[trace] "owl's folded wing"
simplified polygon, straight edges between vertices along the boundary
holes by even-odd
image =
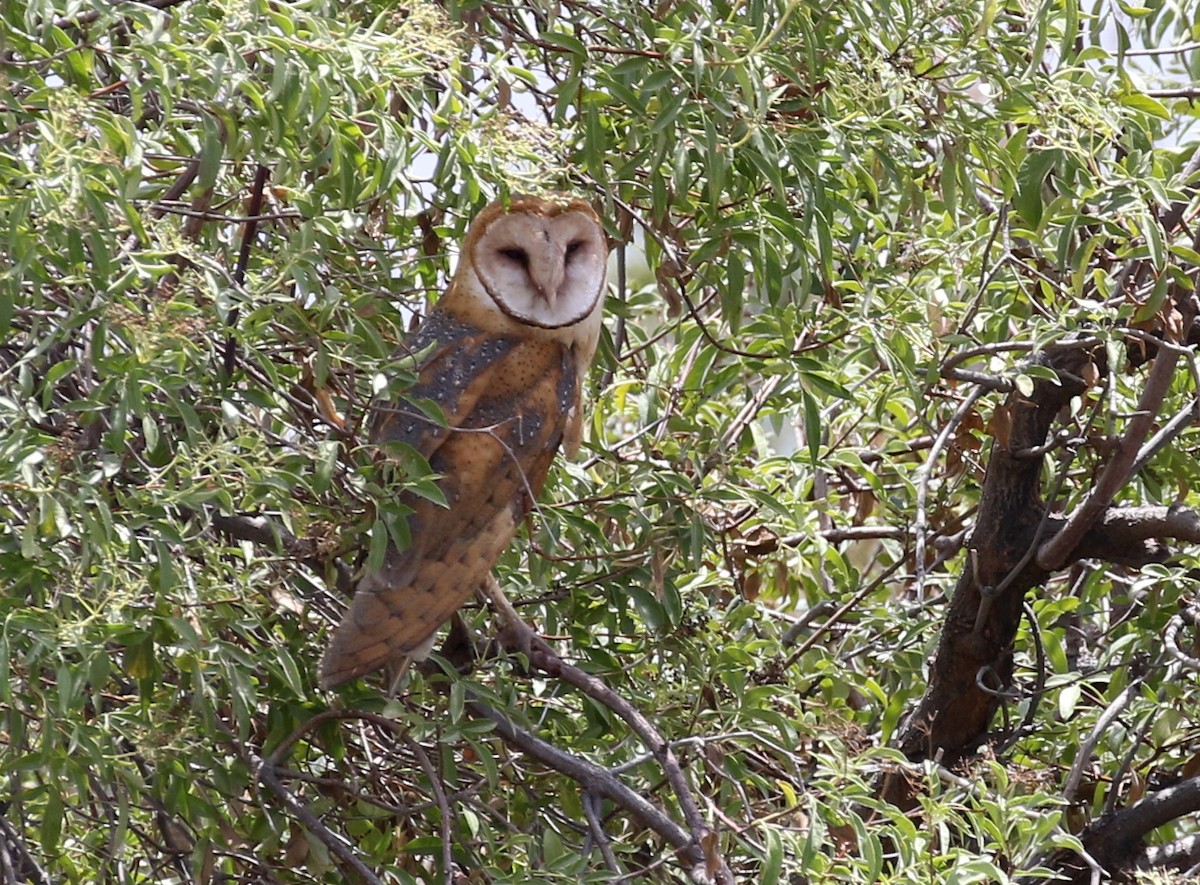
[[[519,343],[517,339],[490,334],[435,309],[410,339],[402,345],[401,352],[416,354],[428,351],[421,363],[417,380],[393,403],[378,403],[374,406],[370,435],[371,443],[386,447],[390,442],[409,445],[428,462],[454,428],[461,427],[473,411],[479,398],[488,386],[487,369],[500,363],[503,357]],[[429,408],[423,408],[428,402],[434,404],[446,420],[443,425]]]
[[[391,442],[412,446],[440,476],[438,484],[446,498],[446,507],[411,493],[400,493],[400,501],[411,509],[406,521],[410,539],[407,546],[388,545],[382,565],[362,574],[348,613],[336,631],[319,667],[322,686],[328,688],[369,672],[396,658],[423,658],[439,626],[467,599],[506,547],[516,527],[515,501],[522,500],[531,481],[539,488],[562,432],[539,420],[537,440],[519,438],[535,427],[532,417],[522,422],[497,422],[495,394],[499,375],[511,374],[511,357],[520,357],[521,340],[486,333],[434,310],[408,345],[415,352],[427,351],[416,382],[394,402],[376,404],[370,439],[385,452]],[[539,401],[545,408],[556,405],[556,392],[549,388]],[[444,415],[444,423],[430,416],[430,401]],[[539,387],[551,385],[550,373],[543,373]]]

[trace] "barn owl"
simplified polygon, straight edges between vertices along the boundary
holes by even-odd
[[[380,569],[363,573],[350,606],[320,664],[320,683],[328,689],[393,662],[425,657],[439,628],[485,580],[539,494],[559,445],[574,454],[581,437],[581,383],[593,357],[600,333],[607,253],[606,239],[598,218],[586,203],[525,196],[489,205],[471,222],[452,281],[428,316],[401,347],[401,353],[425,353],[416,382],[398,401],[374,406],[369,439],[378,447],[397,442],[411,445],[430,463],[448,505],[444,507],[407,492],[400,498],[412,511],[407,520],[411,544],[404,550],[390,544]],[[411,402],[425,398],[437,404],[446,417],[446,427],[429,419]]]

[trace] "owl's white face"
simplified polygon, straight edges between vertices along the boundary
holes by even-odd
[[[607,247],[603,232],[594,217],[582,211],[568,209],[557,214],[513,210],[491,220],[475,242],[472,255],[474,271],[487,294],[501,312],[522,324],[547,329],[562,329],[587,321],[597,310],[604,293]]]

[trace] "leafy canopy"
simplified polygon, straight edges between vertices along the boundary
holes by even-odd
[[[659,767],[611,709],[500,656],[464,676],[416,672],[395,699],[362,682],[333,699],[315,688],[315,664],[358,558],[405,534],[398,484],[436,497],[436,482],[419,463],[386,475],[365,442],[370,399],[398,394],[415,372],[394,346],[444,285],[466,222],[491,197],[524,189],[572,189],[596,200],[616,246],[603,347],[588,388],[590,436],[582,459],[559,462],[540,507],[497,570],[510,597],[567,658],[629,699],[672,741],[738,881],[1001,882],[1077,831],[1054,786],[1102,708],[1128,685],[1130,662],[1157,655],[1158,635],[1191,585],[1181,561],[1133,574],[1081,567],[1032,600],[1049,673],[1034,730],[1004,762],[983,760],[963,783],[924,769],[923,825],[875,798],[874,775],[898,757],[886,744],[922,689],[946,594],[968,557],[949,540],[972,522],[999,395],[938,377],[945,359],[970,348],[991,347],[972,365],[1027,392],[1039,375],[1026,353],[1073,331],[1106,339],[1113,368],[1125,362],[1124,326],[1151,321],[1200,260],[1194,243],[1164,235],[1159,217],[1187,194],[1191,101],[1156,85],[1198,77],[1196,49],[1146,57],[1129,48],[1194,39],[1183,4],[908,2],[427,3],[239,2],[37,3],[0,6],[0,398],[0,761],[10,786],[4,816],[35,865],[56,881],[342,881],[347,867],[298,807],[319,816],[383,882],[484,881],[610,881],[613,866],[653,881],[682,881],[668,846],[616,806],[504,742],[471,704],[486,703],[547,742],[604,767],[670,810]],[[1109,771],[1133,752],[1138,777],[1196,768],[1196,683],[1160,664],[1097,759]],[[1195,433],[1188,430],[1123,492],[1127,503],[1172,503],[1196,483]],[[1086,402],[1096,435],[1116,433],[1140,395],[1139,375],[1118,373]],[[1084,496],[1104,454],[1085,450],[1059,487],[1064,507]],[[1018,679],[1032,678],[1033,635],[1021,628]],[[1154,277],[1126,287],[1121,266],[1144,258]],[[1063,622],[1104,633],[1083,651]],[[1169,394],[1173,409],[1195,394],[1184,372]],[[1099,778],[1085,814],[1103,808],[1109,781]],[[264,759],[277,768],[279,791],[259,782]],[[485,611],[470,607],[474,629],[491,630]]]

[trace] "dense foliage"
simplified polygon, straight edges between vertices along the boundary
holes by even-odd
[[[0,763],[0,882],[602,882],[1002,882],[1039,870],[1068,871],[1091,836],[1122,849],[1088,864],[1186,869],[1194,864],[1200,739],[1193,548],[1200,531],[1187,499],[1200,480],[1194,286],[1198,268],[1190,82],[1200,77],[1193,4],[880,0],[518,4],[165,0],[101,3],[0,3]],[[445,284],[466,222],[490,198],[524,190],[569,190],[595,202],[614,244],[605,335],[586,393],[590,420],[583,454],[557,463],[539,508],[496,571],[508,595],[561,658],[531,660],[490,643],[492,616],[472,603],[453,639],[476,633],[478,660],[452,650],[389,692],[377,677],[329,694],[316,689],[315,665],[362,558],[404,520],[362,426],[372,397],[401,391],[414,370],[394,346]],[[1119,526],[1060,551],[1037,547],[1088,500],[1127,506]],[[963,661],[980,721],[950,735],[940,686]],[[991,529],[1008,470],[1023,474],[1035,527]],[[412,471],[403,482],[432,495],[432,477]]]

